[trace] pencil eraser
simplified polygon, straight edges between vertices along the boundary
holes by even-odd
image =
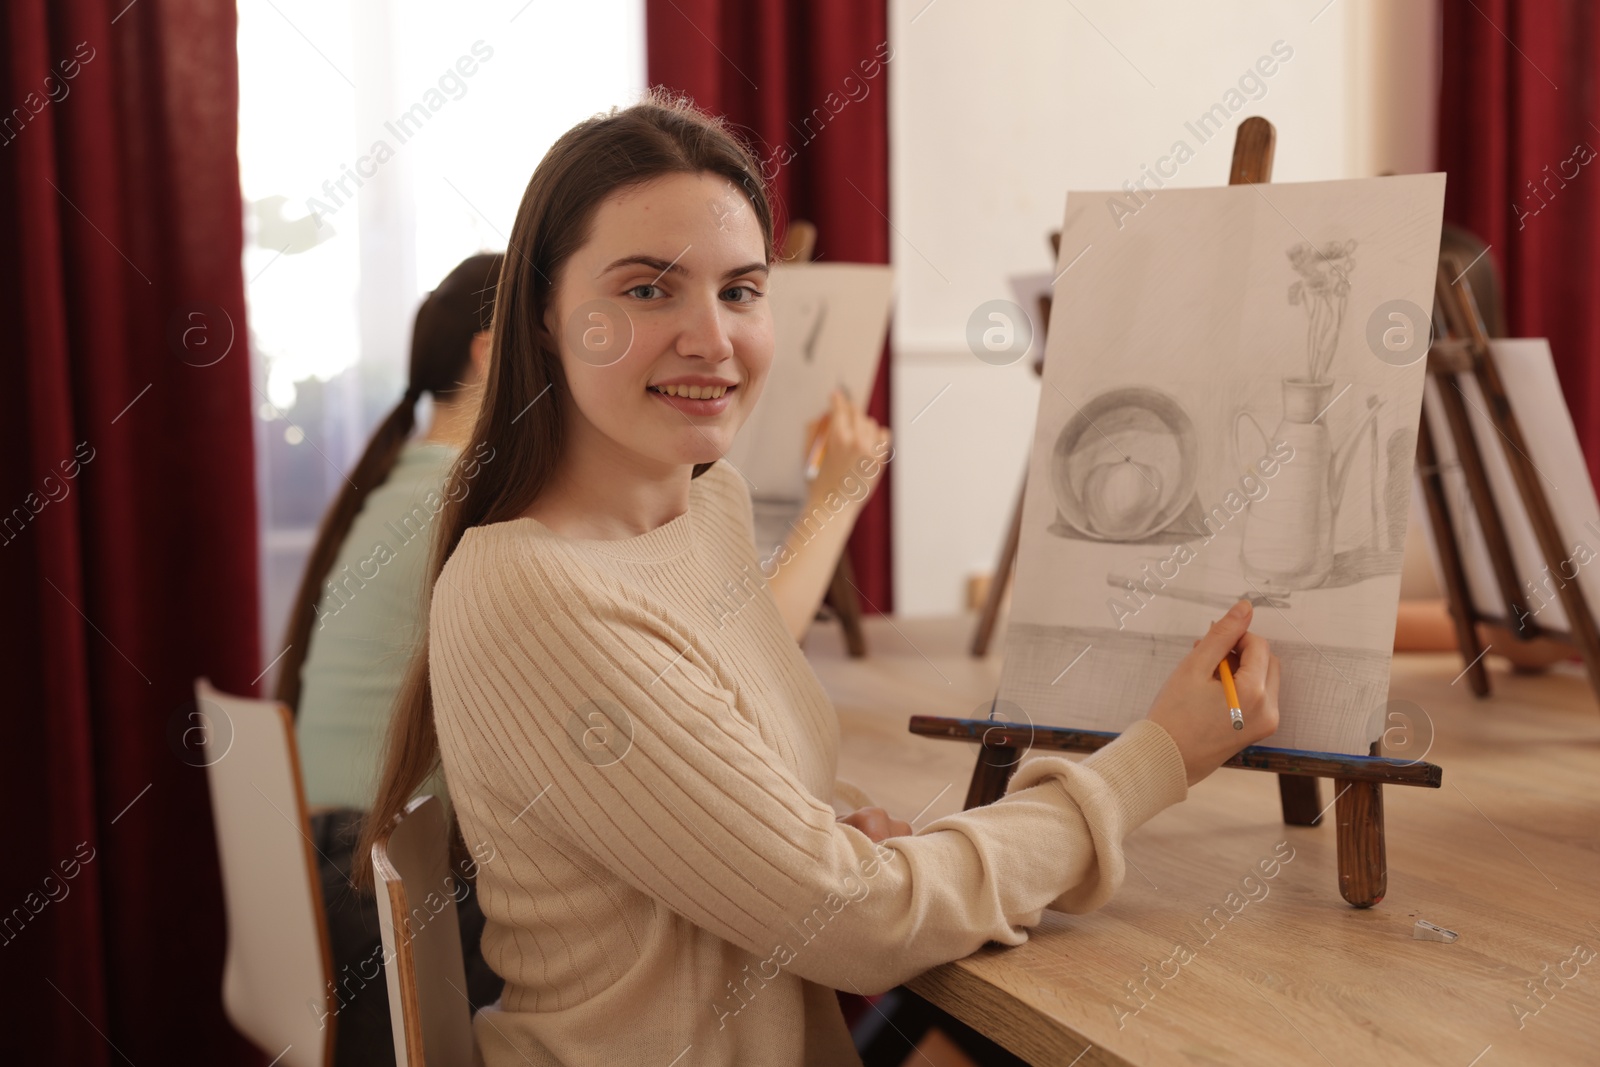
[[[1449,943],[1454,942],[1460,937],[1458,933],[1419,919],[1413,927],[1413,938],[1419,940],[1428,940]]]

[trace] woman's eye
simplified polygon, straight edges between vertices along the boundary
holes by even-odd
[[[642,300],[648,300],[656,298],[660,293],[660,288],[652,284],[642,284],[633,287],[628,290],[628,294]]]
[[[748,286],[737,286],[724,291],[723,297],[730,302],[750,302],[762,295],[760,291]]]

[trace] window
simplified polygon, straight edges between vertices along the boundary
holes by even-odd
[[[636,99],[645,86],[643,0],[426,3],[413,0],[239,0],[240,154],[246,233],[245,257],[262,548],[264,664],[278,657],[285,619],[320,517],[378,421],[397,403],[404,389],[412,318],[420,300],[459,260],[482,250],[503,250],[525,185],[549,145],[575,121]]]

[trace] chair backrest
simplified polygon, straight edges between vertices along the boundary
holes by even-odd
[[[192,730],[199,730],[208,777],[227,916],[228,939],[222,991],[225,1010],[234,1026],[283,1067],[325,1067],[332,1063],[337,1001],[333,994],[332,965],[315,850],[310,834],[291,714],[281,703],[224,695],[202,678],[195,682],[196,709]]]
[[[465,882],[450,870],[448,831],[443,804],[432,795],[415,798],[371,851],[380,900],[379,914],[398,1067],[472,1067],[474,1045],[457,906]]]

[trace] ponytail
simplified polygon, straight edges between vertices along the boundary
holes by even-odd
[[[369,494],[387,480],[416,424],[415,406],[425,392],[437,399],[452,399],[464,389],[463,380],[470,363],[473,338],[487,328],[504,254],[484,253],[469,257],[451,271],[420,305],[415,318],[408,369],[408,385],[401,401],[382,421],[321,524],[288,618],[275,696],[297,715],[302,691],[302,672],[317,621],[317,608],[324,584],[346,539]]]
[[[297,715],[302,685],[301,675],[315,625],[322,587],[369,493],[386,481],[415,425],[415,404],[422,391],[411,385],[403,398],[376,429],[363,454],[321,523],[290,612],[284,638],[285,649],[274,695]]]

